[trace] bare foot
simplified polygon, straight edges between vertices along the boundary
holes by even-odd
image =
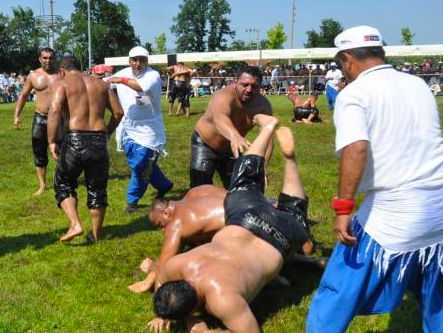
[[[153,263],[153,262],[150,258],[146,257],[148,258],[144,259],[140,265],[140,270],[145,273],[148,273]]]
[[[279,123],[279,120],[275,117],[263,114],[258,114],[253,117],[253,124],[257,125],[261,128],[260,129],[266,128],[265,127],[273,130]]]
[[[282,151],[285,157],[293,157],[294,155],[294,139],[293,134],[290,128],[285,126],[281,126],[276,132],[277,141],[278,139]]]
[[[38,196],[42,195],[47,188],[45,187],[47,186],[42,186],[44,187],[40,187],[37,191],[33,193],[33,196]]]
[[[86,237],[87,241],[91,242],[92,243],[96,243],[98,241],[94,236],[92,233],[89,233]]]
[[[308,124],[313,124],[313,122],[307,119],[302,119],[303,123]]]
[[[72,240],[75,237],[83,234],[83,230],[81,226],[79,225],[76,226],[72,228],[70,228],[66,234],[60,238],[60,241],[64,242],[68,242]]]

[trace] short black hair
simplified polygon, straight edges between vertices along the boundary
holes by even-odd
[[[49,53],[53,53],[51,54],[55,55],[55,51],[52,48],[48,47],[43,47],[45,48],[41,48],[40,51],[40,55],[44,52]]]
[[[69,55],[63,57],[60,63],[60,67],[69,71],[72,70],[80,70],[80,64],[78,60],[75,56],[71,55]]]
[[[259,82],[261,82],[263,77],[263,75],[261,71],[258,67],[252,66],[244,66],[240,68],[240,69],[237,76],[237,80],[243,73],[246,73],[250,75],[259,79]]]
[[[163,210],[167,208],[170,200],[163,198],[156,198],[152,201],[149,212],[160,210]]]
[[[336,56],[337,61],[343,60],[343,54],[344,52],[348,53],[360,61],[362,61],[366,60],[370,58],[379,58],[385,61],[385,52],[382,46],[375,46],[373,47],[363,47],[352,49],[340,51]]]
[[[163,284],[156,292],[154,298],[154,309],[157,316],[167,319],[179,319],[187,317],[196,306],[197,304],[197,294],[195,288],[190,285],[186,280],[178,280],[176,281],[170,281]]]

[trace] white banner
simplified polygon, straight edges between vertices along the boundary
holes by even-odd
[[[293,59],[307,60],[316,59],[332,59],[337,52],[337,48],[312,48],[308,49],[289,49],[267,50],[234,51],[220,52],[184,53],[177,53],[177,62],[206,62],[229,61],[266,60]],[[400,46],[384,46],[386,56],[391,57],[426,56],[443,56],[443,44],[437,45],[422,45]],[[109,58],[105,58],[105,64],[111,66],[124,66],[128,65],[129,61],[128,57],[113,57]],[[167,64],[167,54],[149,55],[149,63],[154,65],[163,64]]]

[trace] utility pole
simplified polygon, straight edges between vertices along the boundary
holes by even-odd
[[[291,40],[290,45],[292,50],[294,47],[294,29],[296,10],[296,5],[295,0],[293,0],[292,3],[292,7],[291,24]],[[289,65],[292,65],[292,59],[289,60]]]
[[[294,29],[295,19],[296,11],[295,0],[293,0],[292,3],[292,8],[291,25],[291,49],[295,48],[294,47]]]
[[[257,50],[259,54],[259,59],[257,61],[257,66],[261,65],[260,64],[261,56],[260,47],[260,43],[259,32],[258,28],[257,30],[253,29],[256,31],[257,45]]]
[[[50,17],[49,30],[49,47],[53,49],[54,49],[54,21],[53,4],[53,0],[49,0]]]
[[[88,69],[91,69],[92,67],[92,56],[91,37],[91,28],[90,9],[90,0],[87,0],[87,7],[88,25]]]

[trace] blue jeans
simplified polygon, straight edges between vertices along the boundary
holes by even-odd
[[[173,183],[168,179],[167,179],[159,167],[157,166],[158,152],[149,148],[140,145],[130,140],[126,140],[124,143],[124,148],[128,164],[131,169],[131,177],[127,193],[127,204],[136,204],[146,191],[149,184],[159,191],[163,191],[170,187]]]
[[[328,109],[333,109],[335,105],[335,103],[338,93],[339,92],[330,86],[328,84],[326,87],[326,94],[328,106]]]

